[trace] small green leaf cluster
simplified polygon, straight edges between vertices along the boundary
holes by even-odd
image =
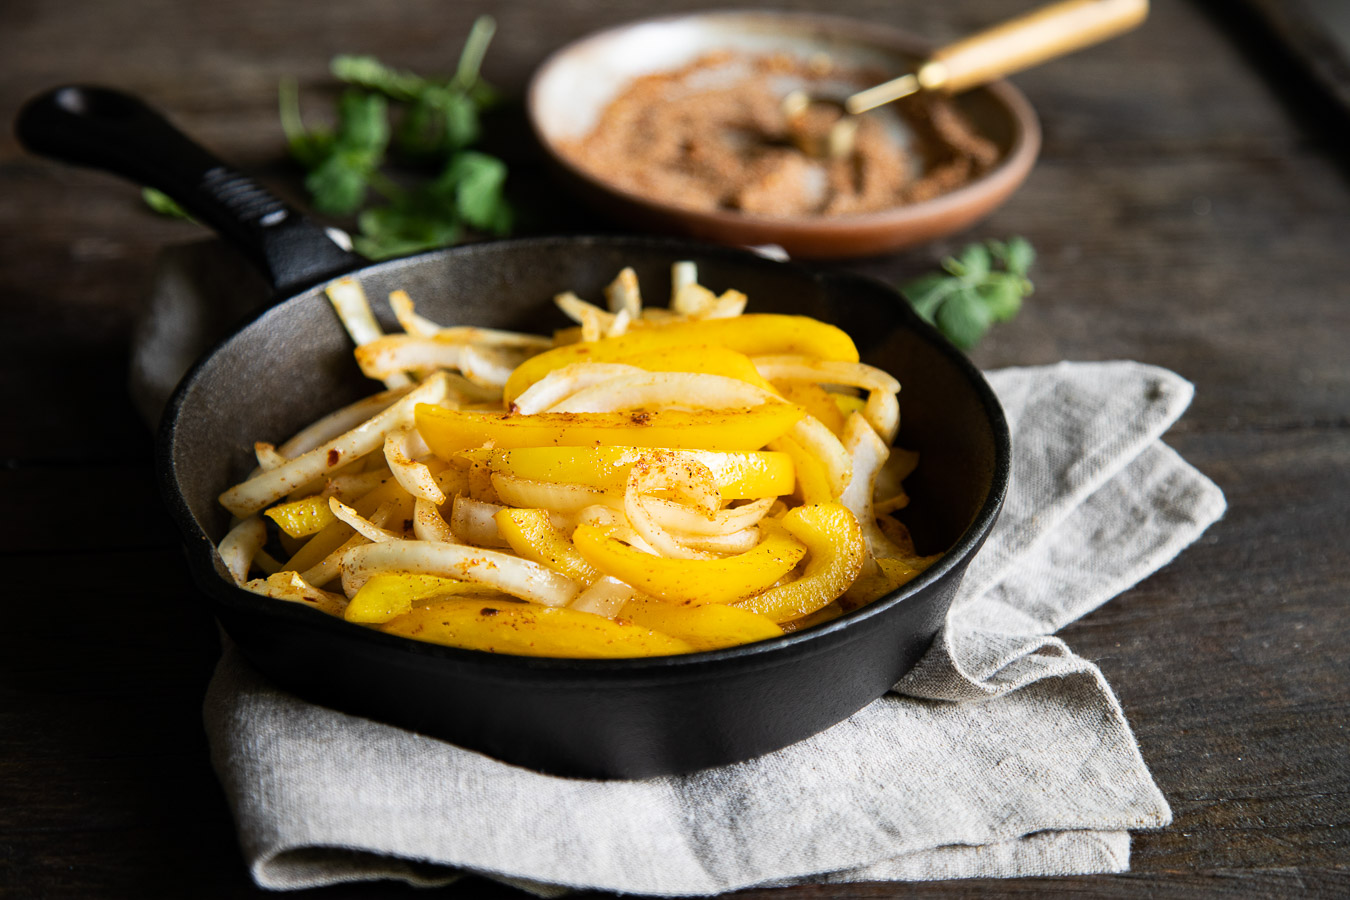
[[[298,92],[294,81],[282,82],[280,96],[281,118],[292,156],[307,170],[305,183],[317,211],[332,216],[356,216],[355,250],[371,259],[381,259],[452,244],[461,239],[466,228],[502,236],[510,231],[514,214],[504,195],[506,165],[495,157],[469,148],[481,135],[480,113],[496,101],[496,92],[480,78],[480,65],[495,28],[491,17],[480,17],[471,29],[454,76],[439,81],[390,67],[371,56],[339,55],[332,60],[331,72],[349,86],[339,99],[335,127],[307,129],[300,118]],[[385,170],[391,154],[429,176],[393,178]],[[385,202],[369,206],[372,193]]]
[[[1023,298],[1034,290],[1027,274],[1035,258],[1035,252],[1029,242],[1018,236],[1005,242],[993,240],[968,245],[958,256],[944,258],[941,264],[944,271],[923,276],[902,286],[899,290],[923,319],[933,324],[955,345],[964,350],[972,349],[994,322],[1008,321],[1019,311]]]

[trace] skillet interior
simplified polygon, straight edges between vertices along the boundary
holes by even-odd
[[[229,518],[215,497],[253,467],[250,449],[255,440],[280,441],[311,420],[374,389],[352,362],[350,342],[320,290],[313,289],[269,310],[226,341],[185,379],[167,412],[160,450],[166,497],[188,541],[194,574],[245,655],[279,683],[315,700],[441,736],[514,762],[565,774],[628,777],[686,771],[763,754],[829,726],[878,696],[918,659],[939,626],[966,564],[991,526],[1007,483],[1007,430],[992,394],[972,366],[915,317],[889,287],[851,276],[822,276],[735,250],[640,238],[556,238],[478,244],[375,265],[359,274],[381,318],[393,323],[383,297],[403,287],[432,320],[545,332],[564,323],[550,299],[565,288],[594,298],[625,264],[637,269],[647,303],[666,304],[671,261],[695,259],[702,282],[717,290],[734,287],[750,295],[750,310],[807,314],[840,325],[856,339],[864,360],[888,369],[902,381],[900,445],[921,451],[922,465],[907,483],[913,497],[908,520],[921,551],[949,550],[946,559],[895,595],[817,630],[745,647],[681,657],[615,661],[526,659],[439,647],[388,636],[238,590],[227,583],[211,545],[223,535]]]

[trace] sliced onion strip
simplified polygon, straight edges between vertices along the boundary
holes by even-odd
[[[696,284],[698,279],[697,264],[687,260],[673,263],[671,267],[671,288],[672,308],[674,308],[673,299],[678,297],[681,289],[687,285]]]
[[[642,538],[646,545],[652,547],[658,555],[668,558],[681,559],[694,559],[707,558],[707,554],[684,546],[658,525],[643,506],[641,495],[630,478],[630,487],[625,493],[624,513],[630,525]]]
[[[642,302],[637,275],[631,267],[625,267],[605,289],[605,294],[610,312],[617,314],[626,312],[630,320],[640,317],[642,310]]]
[[[852,473],[849,483],[838,501],[851,511],[861,527],[870,555],[875,558],[889,558],[901,555],[900,549],[884,535],[877,523],[872,499],[877,475],[889,452],[869,423],[859,413],[852,413],[846,423],[844,433],[844,442],[852,457]]]
[[[703,536],[723,536],[751,527],[760,521],[769,511],[775,502],[774,498],[764,498],[745,505],[717,510],[710,519],[700,510],[694,510],[687,505],[656,497],[645,497],[643,503],[656,522],[668,530]]]
[[[577,392],[548,408],[548,412],[588,413],[611,412],[640,408],[673,407],[691,409],[720,409],[753,407],[768,402],[783,402],[770,392],[742,381],[725,376],[697,373],[643,371],[642,375],[633,375],[599,383]]]
[[[418,403],[434,403],[444,397],[446,389],[445,377],[437,375],[430,378],[424,383],[375,416],[347,432],[273,470],[263,472],[228,490],[220,496],[220,502],[233,513],[241,517],[251,515],[301,485],[332,472],[354,459],[365,455],[383,444],[385,438],[391,431],[412,425],[414,409]]]
[[[407,572],[442,576],[485,584],[517,597],[548,606],[566,606],[581,590],[572,580],[543,566],[511,554],[462,545],[406,540],[375,544],[365,544],[346,551],[341,561],[343,590],[351,597],[371,576],[385,572]]]
[[[390,305],[400,325],[408,334],[424,337],[434,337],[440,341],[481,346],[505,347],[536,351],[550,348],[553,341],[543,336],[472,326],[443,326],[417,314],[413,302],[405,290],[395,290],[389,294]]]
[[[363,373],[368,377],[378,379],[387,379],[397,374],[410,372],[422,375],[442,369],[460,369],[465,345],[441,342],[434,339],[407,335],[390,335],[380,337],[356,348],[355,358]]]
[[[430,452],[416,428],[403,428],[392,432],[385,439],[383,451],[390,470],[401,486],[416,498],[429,501],[437,506],[446,502],[446,496],[425,464],[415,461],[414,456],[425,456]]]
[[[218,552],[235,583],[241,585],[247,580],[254,558],[266,541],[266,526],[258,516],[254,515],[243,520],[230,529],[218,546]]]
[[[325,613],[341,618],[347,605],[347,599],[341,595],[322,590],[307,581],[300,575],[294,572],[286,571],[273,574],[263,579],[256,579],[240,585],[245,589],[260,595],[313,607]]]
[[[511,373],[526,358],[517,352],[496,348],[464,345],[460,358],[460,369],[465,378],[477,385],[495,389],[500,393]]]
[[[614,363],[584,362],[566,365],[552,371],[529,387],[516,398],[513,404],[514,411],[527,415],[543,412],[583,389],[627,376],[641,376],[647,371],[638,367]]]
[[[417,540],[457,543],[458,541],[449,525],[442,516],[436,504],[424,499],[418,498],[414,503],[413,533]]]
[[[500,504],[477,500],[461,495],[454,498],[449,526],[455,537],[461,542],[483,547],[505,548],[509,546],[506,540],[501,536],[495,518],[495,514],[506,507]]]
[[[804,449],[815,456],[823,466],[832,494],[838,496],[850,481],[852,462],[847,449],[828,427],[812,416],[806,415],[787,432],[787,436],[793,439]]]
[[[348,277],[335,280],[325,288],[325,292],[344,327],[358,348],[382,337],[383,332],[374,315],[361,284],[355,278]],[[383,379],[388,388],[406,387],[412,382],[405,373],[396,372]]]
[[[588,506],[618,502],[604,493],[573,483],[555,483],[535,481],[499,473],[491,475],[491,483],[499,499],[507,505],[525,508],[541,508],[566,514],[573,514]]]
[[[319,419],[296,434],[277,448],[281,455],[289,459],[294,458],[319,446],[348,431],[386,409],[411,390],[412,385],[384,391],[357,401]]]
[[[254,442],[254,448],[255,456],[259,466],[264,471],[270,470],[283,465],[287,461],[287,457],[280,453],[273,444],[265,442]]]
[[[364,518],[353,508],[343,503],[335,497],[329,497],[329,507],[337,518],[354,529],[358,534],[372,542],[383,542],[401,540],[404,535],[383,528]],[[387,518],[389,510],[393,508],[391,503],[384,503],[372,516],[378,516],[383,512]]]
[[[597,580],[579,594],[569,605],[571,609],[608,617],[616,616],[626,603],[639,595],[635,589],[623,582],[608,575]]]
[[[760,541],[762,536],[757,528],[752,527],[722,535],[707,535],[687,534],[671,531],[667,533],[681,545],[692,550],[718,554],[737,554],[746,552],[754,548]]]

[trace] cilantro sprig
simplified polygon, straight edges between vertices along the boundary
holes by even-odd
[[[334,128],[306,128],[299,112],[299,91],[293,79],[281,82],[280,115],[292,157],[306,169],[305,184],[317,212],[338,217],[356,216],[355,250],[370,258],[381,259],[456,243],[469,229],[499,235],[509,233],[514,216],[504,194],[506,165],[494,157],[471,148],[481,135],[481,113],[497,101],[497,94],[480,76],[480,66],[496,26],[490,17],[479,17],[468,36],[454,75],[438,80],[390,67],[371,56],[339,55],[330,62],[333,75],[348,86],[338,103]]]
[[[994,323],[1010,320],[1020,310],[1022,299],[1032,293],[1033,287],[1027,275],[1036,255],[1029,242],[1019,236],[1005,242],[993,240],[968,245],[958,256],[943,258],[941,265],[944,271],[923,276],[902,286],[899,290],[922,318],[933,324],[955,345],[964,350],[973,348]]]
[[[150,209],[160,215],[170,218],[176,218],[191,221],[191,217],[181,205],[164,193],[154,188],[144,187],[142,191],[142,199]]]

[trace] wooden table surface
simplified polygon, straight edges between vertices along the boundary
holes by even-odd
[[[1015,78],[1041,114],[1045,131],[1044,155],[1025,187],[971,237],[1027,236],[1040,251],[1034,294],[1017,320],[999,327],[973,354],[982,367],[1130,357],[1173,369],[1197,384],[1194,405],[1166,439],[1227,492],[1228,516],[1165,569],[1061,633],[1073,649],[1097,661],[1116,690],[1176,821],[1167,829],[1134,837],[1131,872],[1117,876],[744,892],[753,898],[1085,894],[1350,895],[1350,614],[1347,546],[1350,530],[1350,146],[1340,133],[1347,121],[1268,35],[1224,5],[1162,0],[1141,32]],[[0,598],[0,897],[254,896],[222,795],[209,766],[199,707],[218,647],[213,623],[194,602],[175,539],[153,489],[150,441],[124,390],[128,347],[157,249],[202,235],[195,226],[148,214],[134,189],[111,178],[34,159],[0,134],[0,384],[6,412],[0,435],[0,545],[7,581]],[[287,74],[318,90],[331,54],[361,50],[419,71],[448,71],[474,14],[492,11],[500,25],[486,65],[489,78],[517,96],[534,66],[566,39],[650,13],[640,0],[576,0],[567,4],[224,0],[200,5],[162,0],[10,0],[0,5],[0,114],[8,121],[24,98],[61,81],[114,83],[146,95],[206,144],[291,197],[299,196],[276,119],[276,82]],[[1025,0],[961,0],[940,4],[838,0],[830,11],[899,24],[941,40],[1027,8]],[[848,267],[893,280],[915,275],[961,244],[958,240]],[[325,889],[319,897],[363,897],[411,891],[386,885]],[[476,881],[445,892],[506,897],[516,893]],[[528,179],[536,156],[523,144],[510,161]],[[567,230],[586,220],[563,216],[543,227]],[[674,0],[664,11],[703,6]]]

